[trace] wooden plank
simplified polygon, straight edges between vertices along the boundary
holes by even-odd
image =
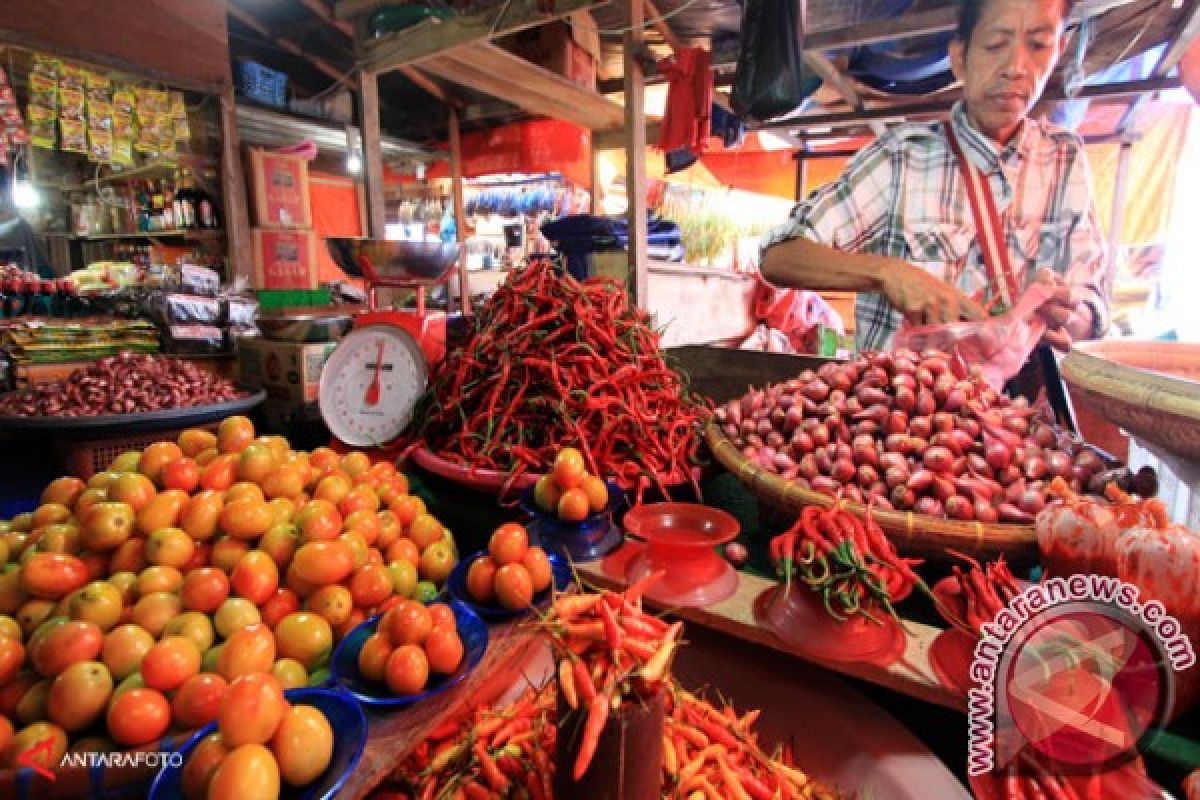
[[[353,38],[353,26],[348,22],[336,16],[324,0],[300,0],[300,4],[325,23],[337,29],[347,36]]]
[[[403,64],[415,64],[434,57],[443,51],[463,45],[482,42],[544,24],[567,16],[576,11],[587,10],[606,4],[607,0],[557,0],[552,11],[547,13],[540,10],[540,0],[511,0],[488,9],[444,20],[429,20],[404,30],[366,43],[363,54],[364,64],[369,68],[380,72],[394,69]]]
[[[869,44],[923,36],[930,34],[952,31],[957,28],[958,8],[951,6],[931,10],[904,14],[892,19],[880,20],[834,30],[812,33],[805,37],[804,44],[805,50],[818,52],[855,47]]]
[[[254,266],[246,189],[247,185],[240,153],[240,137],[236,116],[236,102],[232,86],[227,84],[218,101],[218,122],[221,135],[221,154],[220,179],[225,217],[229,265],[227,278],[240,276],[252,281]]]
[[[941,630],[909,620],[901,620],[908,633],[904,654],[886,668],[867,662],[848,662],[818,661],[808,657],[761,625],[754,614],[755,601],[765,592],[776,586],[776,582],[745,573],[739,573],[739,583],[735,594],[725,601],[703,608],[669,608],[673,615],[690,623],[702,625],[743,640],[767,646],[830,670],[869,682],[917,699],[960,711],[965,710],[965,699],[943,687],[936,677],[929,662],[929,647]],[[606,571],[602,565],[617,562],[622,558],[619,552],[614,560],[576,564],[576,568],[582,579],[601,588],[622,589],[625,582]],[[646,599],[647,604],[654,606],[652,600]]]
[[[383,165],[379,110],[378,77],[376,73],[364,70],[359,72],[359,116],[362,124],[363,174],[366,190],[368,213],[368,232],[370,237],[383,239],[386,232],[386,213],[383,180]]]
[[[532,113],[568,120],[592,129],[605,130],[620,128],[622,121],[622,111],[619,105],[559,75],[525,60],[494,45],[488,44],[467,46],[445,51],[424,64],[425,69],[442,78],[497,97]]]
[[[345,20],[365,15],[385,5],[394,4],[392,0],[335,0],[334,14],[338,19]]]
[[[251,14],[238,6],[231,1],[228,5],[228,14],[242,24],[250,28],[267,40],[295,56],[307,62],[326,75],[349,89],[355,88],[352,78],[321,58],[309,52],[288,38],[273,33],[261,22]]]
[[[456,229],[456,237],[462,249],[458,262],[460,310],[464,315],[471,315],[469,279],[465,246],[468,236],[463,190],[462,152],[460,122],[457,110],[452,107],[448,111],[448,125],[450,154],[451,192]]]
[[[644,12],[649,18],[650,23],[663,39],[672,52],[678,52],[686,47],[686,46],[674,31],[668,20],[663,17],[653,0],[643,0]]]
[[[623,52],[626,167],[626,190],[628,205],[628,251],[631,298],[635,306],[645,308],[649,301],[648,231],[646,150],[645,79],[639,56],[644,47],[644,13],[643,0],[625,0],[630,30],[625,33]]]

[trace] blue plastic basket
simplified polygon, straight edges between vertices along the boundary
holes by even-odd
[[[276,107],[285,107],[287,103],[287,75],[249,60],[240,60],[235,63],[235,78],[238,91],[247,98]]]

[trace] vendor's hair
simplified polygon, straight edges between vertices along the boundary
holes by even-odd
[[[989,0],[961,0],[959,7],[959,15],[956,36],[964,45],[969,44],[971,38],[980,21],[985,6]],[[1063,20],[1069,17],[1074,4],[1074,0],[1058,0],[1061,4],[1063,11]]]

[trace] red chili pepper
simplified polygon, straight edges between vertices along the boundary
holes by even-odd
[[[599,739],[609,715],[610,697],[606,694],[600,694],[595,697],[589,706],[589,711],[585,722],[582,736],[573,771],[573,778],[577,782],[582,779],[593,759]]]

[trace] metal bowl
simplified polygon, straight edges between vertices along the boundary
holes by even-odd
[[[396,241],[372,239],[338,238],[327,238],[326,242],[330,255],[340,268],[350,276],[358,278],[365,277],[360,260],[365,257],[378,278],[395,281],[403,280],[410,283],[440,283],[458,259],[460,248],[459,243],[435,241]]]
[[[258,316],[257,326],[268,340],[306,343],[327,342],[340,340],[351,327],[354,318],[348,314],[270,314]]]

